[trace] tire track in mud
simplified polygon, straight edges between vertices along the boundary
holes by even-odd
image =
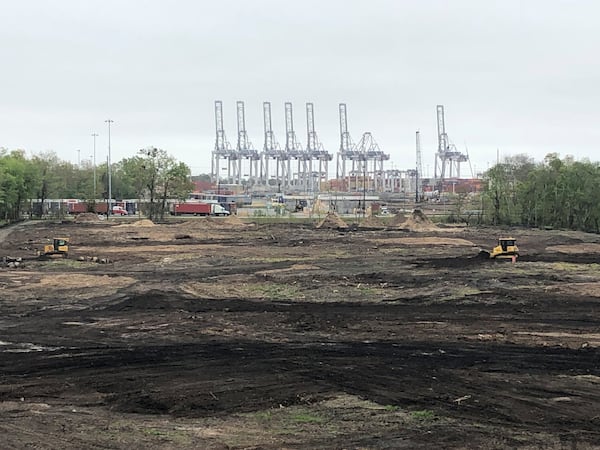
[[[407,344],[384,342],[320,342],[275,344],[241,340],[225,341],[221,340],[194,344],[71,349],[23,354],[3,354],[1,400],[11,400],[15,397],[35,398],[39,396],[69,399],[70,388],[64,389],[65,375],[70,385],[75,383],[77,392],[99,392],[104,396],[103,405],[125,412],[169,413],[191,417],[249,411],[298,403],[304,398],[324,398],[337,392],[347,392],[382,404],[434,409],[441,415],[448,414],[473,420],[490,420],[498,424],[542,429],[550,425],[564,429],[575,424],[587,432],[594,433],[598,425],[591,419],[600,413],[600,395],[594,385],[572,381],[576,375],[600,376],[600,351],[596,349],[577,350],[477,343],[427,342],[412,341]],[[570,418],[565,416],[565,407],[558,398],[568,398],[578,406],[569,410]],[[466,396],[473,400],[457,404],[456,399]],[[539,388],[540,383],[547,386],[545,392]],[[587,408],[577,399],[586,399]]]

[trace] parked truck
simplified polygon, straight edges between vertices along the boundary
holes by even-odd
[[[68,213],[73,215],[83,213],[90,212],[90,208],[86,202],[67,202],[67,209]],[[94,212],[98,214],[107,214],[108,206],[106,202],[99,202],[94,204]],[[119,205],[112,205],[112,215],[128,215],[128,211]]]
[[[86,202],[67,202],[67,210],[69,214],[78,214],[83,213],[90,212],[90,208]],[[101,214],[106,214],[108,208],[106,203],[103,202],[94,204],[94,212]]]
[[[211,215],[218,216],[226,216],[230,215],[230,212],[218,203],[193,203],[175,203],[171,213],[174,215],[184,215],[207,216]]]

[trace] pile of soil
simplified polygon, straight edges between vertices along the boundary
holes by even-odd
[[[403,229],[407,229],[411,231],[434,231],[438,229],[438,227],[420,210],[416,209],[404,222],[398,225],[398,227]]]
[[[232,217],[231,215],[225,218],[210,218],[210,220],[214,223],[221,224],[225,224],[229,226],[236,227],[244,228],[249,227],[255,225],[253,224],[249,224],[245,222],[237,216],[233,215]]]
[[[231,216],[226,218],[218,217],[207,217],[195,218],[191,220],[188,220],[177,225],[178,228],[190,231],[197,231],[231,229],[245,229],[254,226],[254,224],[248,224],[236,216]]]
[[[390,225],[393,226],[398,226],[406,222],[406,216],[402,214],[395,214],[391,220]]]
[[[345,229],[349,227],[338,214],[334,212],[329,212],[322,221],[317,224],[316,227],[318,229],[324,228],[339,229]]]
[[[153,227],[156,225],[151,220],[147,219],[141,219],[130,224],[130,226],[137,227]]]
[[[92,212],[89,212],[85,213],[81,213],[77,215],[75,219],[75,223],[101,222],[101,220],[98,215],[98,214]]]

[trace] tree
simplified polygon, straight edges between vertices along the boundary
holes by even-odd
[[[123,161],[121,166],[124,176],[131,181],[132,187],[136,193],[136,197],[140,199],[144,198],[148,200],[147,215],[151,220],[162,219],[167,211],[167,200],[171,198],[184,199],[193,188],[190,178],[191,171],[187,165],[177,161],[164,150],[153,147],[149,147],[139,151],[137,156]]]
[[[492,211],[491,222],[496,225],[501,224],[510,224],[517,223],[520,219],[522,215],[522,203],[519,194],[521,191],[521,186],[525,183],[535,166],[533,160],[526,155],[516,155],[516,156],[505,158],[503,162],[495,165],[486,172],[484,176],[486,183],[486,187],[484,193],[484,202],[487,201],[488,205],[486,209]]]
[[[21,150],[16,150],[9,153],[5,149],[0,154],[0,217],[7,221],[14,221],[20,219],[25,201],[30,199],[33,191],[35,172],[32,167],[31,162],[25,158],[25,153]]]

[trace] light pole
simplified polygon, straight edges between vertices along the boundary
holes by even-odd
[[[97,196],[97,184],[96,163],[96,137],[99,135],[96,133],[92,133],[91,135],[93,138],[93,184],[94,200],[96,200]]]
[[[114,121],[110,119],[104,120],[108,125],[108,204],[107,217],[111,216],[112,210],[112,192],[111,159],[111,136],[110,131],[111,125]]]
[[[366,154],[362,156],[364,157],[363,161],[364,162],[363,169],[363,210],[362,215],[363,213],[363,219],[365,218],[366,214],[366,193],[367,165],[367,161]]]
[[[78,157],[78,168],[81,169],[81,165],[80,154],[81,150],[79,149],[77,149]]]

